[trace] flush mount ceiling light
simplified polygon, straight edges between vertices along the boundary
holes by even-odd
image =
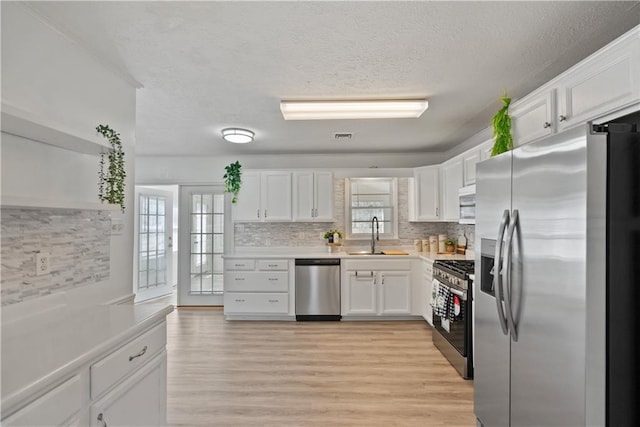
[[[236,128],[226,128],[222,130],[222,135],[225,140],[234,143],[238,143],[242,144],[244,143],[248,143],[254,140],[254,132],[246,129]]]
[[[333,119],[369,119],[392,118],[419,118],[429,105],[426,99],[404,99],[402,100],[347,100],[325,101],[281,101],[280,108],[285,120],[310,120]]]

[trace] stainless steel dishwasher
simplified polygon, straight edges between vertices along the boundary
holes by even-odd
[[[341,308],[340,259],[295,259],[295,303],[296,320],[341,320]]]

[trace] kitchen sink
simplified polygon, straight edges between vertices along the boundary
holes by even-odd
[[[354,251],[352,252],[347,252],[348,255],[384,255],[384,253],[382,252],[376,252],[372,253],[371,251]]]

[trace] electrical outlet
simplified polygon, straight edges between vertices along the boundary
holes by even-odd
[[[37,276],[49,274],[50,270],[50,260],[49,253],[45,252],[37,252],[36,255],[36,274]]]

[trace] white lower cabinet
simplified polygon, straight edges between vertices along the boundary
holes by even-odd
[[[167,379],[166,364],[166,323],[164,321],[138,335],[126,338],[118,345],[101,354],[81,367],[60,384],[42,394],[38,391],[33,394],[38,397],[28,402],[1,422],[1,426],[94,426],[98,427],[129,426],[166,426],[166,383]]]
[[[376,260],[372,261],[346,260],[343,264],[342,295],[342,316],[376,316],[411,315],[411,261]]]
[[[97,401],[91,405],[90,415],[92,427],[122,426],[161,426],[166,424],[166,351],[162,351],[144,366]]]
[[[231,258],[225,260],[225,268],[224,311],[225,315],[287,315],[290,311],[289,289],[294,279],[290,276],[293,272],[293,260],[279,259]]]
[[[86,389],[88,386],[88,376],[78,373],[72,377],[34,401],[29,404],[8,418],[2,420],[2,426],[65,426],[82,425],[86,424],[84,417],[83,407],[86,407],[85,401],[88,401],[88,392]]]
[[[379,314],[384,315],[411,314],[411,302],[410,298],[411,294],[411,271],[381,271],[378,273],[380,282],[379,291]]]
[[[284,293],[266,293],[244,292],[227,292],[224,296],[224,310],[225,314],[245,314],[249,315],[254,314],[288,314],[288,294]]]
[[[433,274],[433,261],[423,259],[421,265],[422,263],[422,275],[423,293],[425,297],[425,301],[421,301],[420,305],[422,309],[422,314],[425,320],[433,327],[433,317],[432,308],[430,304],[432,290]]]

